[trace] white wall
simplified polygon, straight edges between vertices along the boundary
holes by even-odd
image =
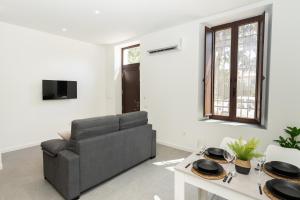
[[[297,36],[300,36],[300,28],[295,20],[299,18],[299,12],[300,2],[296,0],[287,1],[273,0],[273,12],[272,39],[270,53],[271,59],[269,79],[268,125],[267,129],[258,128],[246,126],[235,126],[216,123],[203,122],[198,120],[202,112],[202,94],[203,90],[201,86],[203,67],[203,26],[200,25],[206,20],[200,20],[167,29],[146,35],[140,38],[141,46],[143,50],[141,65],[141,107],[149,112],[149,118],[154,127],[157,131],[159,142],[191,150],[195,149],[202,144],[218,145],[223,137],[227,136],[236,137],[241,136],[245,138],[256,137],[262,141],[261,150],[279,136],[287,125],[300,127],[300,108],[299,104],[300,100],[300,96],[299,91],[300,81],[299,77],[300,71],[299,63],[300,41]],[[179,51],[150,56],[145,52],[147,49],[160,44],[165,41],[178,39],[183,38],[183,49]],[[228,15],[240,17],[239,12],[248,14],[245,9],[253,10],[261,10],[261,6],[268,5],[271,1],[262,2],[212,17],[208,17],[207,20],[222,19]]]
[[[0,151],[0,169],[1,171],[3,167],[2,162],[2,155]]]
[[[0,113],[1,135],[0,144],[0,152],[12,150],[38,143],[43,140],[57,137],[57,131],[61,130],[70,129],[70,122],[74,119],[101,115],[105,114],[105,51],[104,47],[90,44],[17,26],[4,23],[0,23]],[[74,80],[78,82],[78,98],[70,100],[60,100],[42,101],[42,79],[65,80]]]
[[[150,119],[158,133],[158,141],[192,149],[197,147],[197,143],[208,143],[214,145],[218,145],[224,136],[239,137],[241,136],[245,138],[254,137],[260,138],[262,142],[262,146],[269,144],[282,133],[284,128],[288,125],[300,126],[300,105],[299,107],[300,97],[299,91],[300,81],[299,77],[300,71],[298,57],[300,50],[300,41],[296,38],[300,33],[300,27],[296,25],[294,19],[300,18],[297,9],[300,5],[300,1],[274,1],[273,14],[273,24],[271,48],[271,58],[270,73],[268,127],[267,129],[261,129],[250,127],[234,126],[197,121],[202,109],[202,97],[198,95],[201,94],[202,87],[198,87],[201,79],[203,60],[199,55],[203,55],[202,49],[204,40],[201,34],[199,23],[195,22],[176,27],[159,32],[147,35],[141,39],[142,47],[146,49],[156,43],[157,45],[161,41],[167,40],[171,37],[177,38],[182,37],[184,41],[183,51],[163,54],[155,56],[149,56],[144,51],[141,67],[141,85],[142,96],[147,99],[142,101],[142,105],[149,111]]]

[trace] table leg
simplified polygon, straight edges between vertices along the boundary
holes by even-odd
[[[199,188],[198,191],[198,200],[208,200],[208,192]]]
[[[175,195],[174,198],[176,200],[184,200],[185,198],[185,187],[184,176],[181,172],[175,171],[175,184],[174,191],[175,189],[174,194]]]

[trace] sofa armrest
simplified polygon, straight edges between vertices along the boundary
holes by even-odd
[[[52,139],[54,140],[49,140],[41,143],[42,150],[47,154],[50,156],[55,157],[59,154],[58,153],[68,148],[68,142],[64,140],[58,139]]]
[[[62,150],[58,155],[59,167],[57,182],[57,187],[61,194],[67,199],[73,199],[79,196],[80,194],[80,187],[79,162],[79,156],[76,154],[68,150]]]
[[[49,181],[62,196],[67,200],[71,200],[76,198],[80,196],[80,185],[79,155],[75,153],[68,150],[63,150],[58,153],[56,157],[52,157],[44,151],[44,157],[43,155],[44,165],[44,173],[45,179]]]

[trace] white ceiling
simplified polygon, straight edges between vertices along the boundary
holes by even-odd
[[[261,0],[0,0],[0,21],[2,21],[27,27],[80,40],[100,44],[106,44],[115,43],[171,26],[175,25],[206,16],[236,8],[260,1]],[[95,10],[99,10],[101,14],[95,15]],[[61,31],[65,27],[67,31]]]

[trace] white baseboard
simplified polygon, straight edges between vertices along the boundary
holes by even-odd
[[[11,152],[14,151],[23,149],[32,147],[37,146],[41,144],[41,142],[52,139],[58,139],[56,138],[47,138],[49,139],[44,139],[40,141],[33,142],[21,145],[13,146],[1,149],[0,152],[0,170],[3,169],[2,158],[2,154],[5,153]]]
[[[32,147],[34,146],[41,145],[39,144],[43,141],[38,141],[36,142],[28,143],[23,145],[13,146],[5,148],[1,150],[0,151],[0,152],[5,153],[14,151],[19,150],[26,148]]]
[[[157,139],[157,143],[162,145],[177,149],[184,151],[190,152],[194,152],[197,150],[195,149],[190,148],[186,147],[185,147],[170,143],[158,140]]]
[[[23,149],[31,147],[40,145],[41,143],[42,142],[48,140],[61,138],[57,136],[58,137],[52,138],[45,138],[39,141],[37,141],[21,145],[11,146],[6,148],[0,149],[0,151],[2,154],[5,153],[9,152]]]

